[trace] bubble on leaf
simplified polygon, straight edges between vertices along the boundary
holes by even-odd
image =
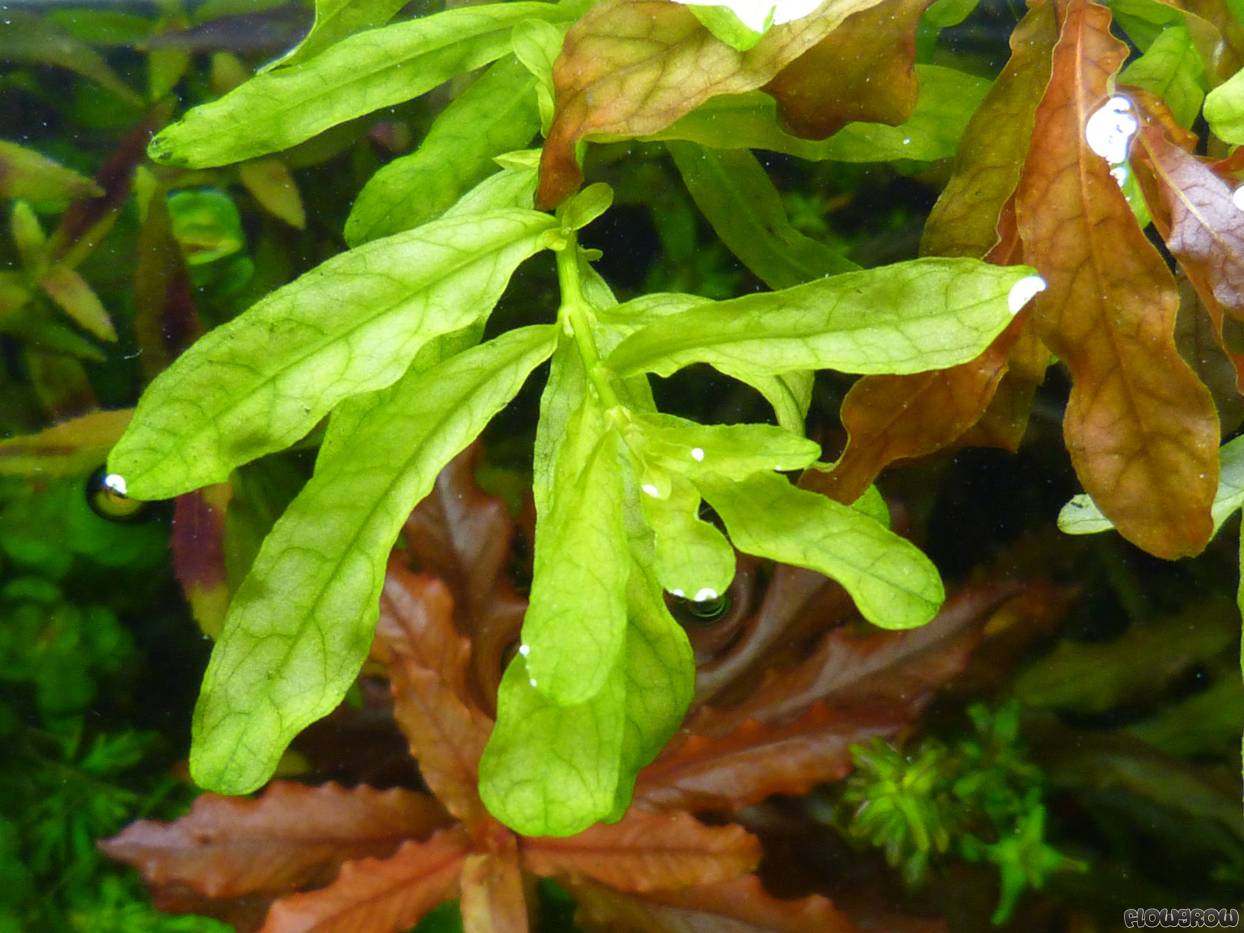
[[[535,678],[531,678],[530,680],[529,678],[529,683],[532,688],[536,688],[537,686],[537,681]]]
[[[531,651],[531,647],[527,644],[524,643],[519,646],[518,651],[519,654],[524,657],[528,657]]]
[[[1008,308],[1012,314],[1016,314],[1037,294],[1045,290],[1048,285],[1040,275],[1031,275],[1017,281],[1008,292]]]
[[[88,480],[86,491],[87,501],[93,511],[102,518],[115,521],[131,520],[139,516],[146,508],[146,502],[128,497],[126,480],[120,474],[108,473],[101,467]]]
[[[701,588],[692,599],[696,602],[702,602],[716,599],[718,595],[717,591],[710,588]]]
[[[1112,165],[1124,162],[1127,158],[1131,140],[1140,127],[1130,99],[1116,94],[1086,120],[1085,134],[1089,147]]]
[[[695,447],[691,449],[691,455],[694,460],[701,463],[704,460],[705,454],[703,449],[699,447]]]
[[[654,498],[659,498],[660,492],[658,488],[652,483],[644,483],[641,487],[644,493]]]
[[[1244,211],[1244,184],[1234,190],[1232,197],[1232,202],[1237,209]]]

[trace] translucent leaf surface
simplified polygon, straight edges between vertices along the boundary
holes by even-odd
[[[134,421],[111,457],[111,470],[126,477],[131,495],[146,499],[166,497],[224,479],[235,466],[293,443],[343,399],[394,383],[424,344],[441,334],[452,333],[486,316],[506,285],[513,268],[542,246],[542,234],[557,223],[549,215],[515,210],[445,220],[341,254],[263,299],[241,316],[208,334],[155,380],[139,404]],[[232,373],[229,380],[219,378],[224,369]]]

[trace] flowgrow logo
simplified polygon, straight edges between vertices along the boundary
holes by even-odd
[[[1234,929],[1239,927],[1239,910],[1228,908],[1133,908],[1124,911],[1124,926],[1129,929],[1145,928],[1176,929]]]

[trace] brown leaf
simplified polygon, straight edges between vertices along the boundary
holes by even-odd
[[[1209,510],[1217,485],[1219,428],[1211,397],[1179,355],[1172,337],[1177,298],[1172,275],[1138,226],[1104,158],[1090,148],[1085,134],[1088,118],[1106,101],[1110,84],[1128,49],[1110,34],[1110,10],[1086,0],[1068,0],[1061,36],[1054,52],[1052,80],[1037,112],[1032,147],[1017,194],[1018,222],[1027,260],[1039,270],[1049,286],[1035,301],[1033,320],[1039,336],[1070,368],[1074,382],[1064,422],[1066,444],[1078,476],[1098,506],[1126,538],[1158,557],[1173,558],[1200,552],[1213,530]]]
[[[570,882],[569,887],[580,905],[575,920],[590,930],[615,931],[619,933],[814,933],[854,933],[858,928],[825,897],[814,896],[793,900],[779,900],[769,895],[755,875],[747,875],[730,881],[672,891],[651,892],[644,895],[626,895],[586,881]]]
[[[1050,77],[1052,51],[1058,32],[1052,3],[1044,0],[1033,5],[1011,35],[1011,57],[970,121],[961,139],[952,176],[936,202],[926,223],[921,244],[921,255],[984,257],[999,240],[997,220],[1019,181],[1023,160],[1030,143],[1036,109]]]
[[[850,14],[875,5],[879,0],[829,0],[815,14],[772,29],[752,49],[741,53],[715,38],[684,5],[663,0],[606,0],[592,8],[569,31],[554,68],[556,111],[542,155],[538,204],[545,209],[557,205],[576,189],[583,178],[575,157],[576,142],[589,136],[635,137],[657,133],[711,97],[751,91],[771,81],[780,70],[827,36]]]
[[[524,868],[538,875],[573,879],[590,878],[624,892],[641,892],[681,888],[730,880],[753,870],[761,857],[760,841],[737,825],[709,827],[685,812],[657,813],[633,806],[618,824],[598,824],[570,838],[526,838],[521,843],[521,856]]]
[[[483,448],[475,444],[444,467],[431,493],[417,506],[404,527],[404,537],[418,567],[442,579],[454,595],[455,620],[460,630],[470,635],[476,700],[485,710],[491,711],[507,652],[517,640],[527,602],[515,590],[510,574],[516,526],[503,500],[480,491],[473,474]]]
[[[453,627],[453,600],[444,584],[434,577],[412,573],[393,561],[390,565],[382,592],[376,643],[388,664],[396,716],[429,787],[453,814],[471,827],[489,819],[476,791],[478,762],[491,729],[491,721],[467,700],[466,679],[471,644]]]
[[[135,334],[141,353],[139,360],[148,381],[165,369],[187,347],[202,334],[203,330],[194,301],[191,282],[183,253],[174,236],[163,187],[157,186],[149,201],[138,237],[134,275]]]
[[[842,779],[851,769],[849,746],[877,737],[891,737],[911,722],[910,706],[896,704],[834,709],[818,703],[797,719],[779,726],[749,720],[722,737],[704,737],[684,733],[673,741],[655,762],[640,772],[634,797],[643,804],[665,809],[708,810],[733,810],[758,802],[773,794],[804,794],[817,784]]]
[[[907,120],[915,107],[918,90],[915,68],[915,29],[930,0],[883,0],[875,6],[853,13],[820,42],[782,69],[763,89],[777,100],[779,117],[785,129],[795,135],[812,139],[827,139],[849,122],[860,121],[898,125]]]
[[[937,617],[921,628],[892,633],[869,627],[842,626],[828,633],[807,660],[791,670],[770,670],[764,682],[743,702],[727,709],[701,708],[686,727],[695,735],[726,736],[747,721],[779,722],[798,715],[819,700],[834,708],[905,707],[912,720],[936,690],[962,671],[991,613],[1019,590],[1015,584],[965,588],[949,599]]]
[[[169,914],[193,914],[215,918],[227,924],[237,933],[254,933],[259,930],[274,899],[274,895],[249,895],[232,898],[210,898],[197,893],[185,885],[171,884],[151,888],[152,905],[159,911]]]
[[[1234,188],[1208,164],[1172,141],[1158,126],[1150,124],[1141,129],[1138,137],[1139,147],[1156,183],[1161,205],[1154,218],[1166,244],[1200,293],[1237,319],[1244,319],[1244,214],[1233,200]]]
[[[1181,354],[1211,392],[1221,419],[1224,435],[1232,433],[1244,417],[1244,399],[1240,396],[1244,385],[1244,353],[1236,342],[1233,346],[1224,333],[1224,327],[1230,327],[1238,333],[1242,326],[1233,319],[1228,321],[1219,308],[1206,305],[1186,277],[1179,279],[1180,307],[1176,322],[1175,339]]]
[[[407,842],[387,859],[367,858],[345,863],[333,884],[314,891],[290,895],[273,904],[261,933],[399,933],[412,927],[432,908],[455,895],[463,861],[469,850],[469,841],[459,829],[439,831],[425,842]]]
[[[190,604],[195,619],[205,634],[214,637],[220,633],[230,597],[224,549],[225,514],[232,495],[232,488],[227,482],[206,487],[177,497],[175,501],[170,544],[175,575]]]
[[[461,875],[461,899],[460,903],[464,933],[525,933],[529,926],[525,892],[518,857],[517,839],[511,832],[498,827],[491,850],[470,855],[465,859]]]
[[[342,862],[368,855],[382,856],[394,851],[405,839],[423,837],[447,821],[441,807],[427,795],[399,789],[379,791],[366,787],[348,789],[332,784],[316,787],[276,781],[258,798],[252,799],[203,794],[195,800],[188,815],[170,824],[146,820],[133,823],[119,834],[101,842],[99,847],[110,857],[135,866],[152,886],[184,885],[207,897],[224,898],[260,893],[277,893],[330,880]]]
[[[8,141],[0,140],[0,197],[51,203],[102,196],[103,192],[95,182],[65,167],[36,151]]]

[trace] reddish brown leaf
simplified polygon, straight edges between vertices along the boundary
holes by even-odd
[[[135,333],[141,353],[138,360],[148,381],[162,371],[187,347],[202,334],[203,329],[196,310],[191,284],[183,253],[174,236],[163,188],[158,186],[149,200],[138,238],[134,275]]]
[[[465,681],[471,644],[453,626],[453,600],[443,583],[435,578],[412,573],[394,562],[390,565],[382,594],[376,642],[388,662],[396,716],[429,787],[452,813],[471,827],[488,819],[476,789],[478,762],[491,729],[491,721],[468,701]]]
[[[854,933],[858,928],[826,898],[814,896],[793,900],[778,900],[767,893],[755,875],[747,875],[730,881],[673,891],[652,892],[645,895],[624,895],[604,887],[583,881],[569,884],[580,906],[575,920],[590,930],[606,930],[618,933],[844,933]]]
[[[1052,2],[1036,2],[1011,34],[1011,58],[967,125],[959,146],[952,175],[926,221],[921,247],[923,255],[984,257],[998,241],[997,219],[1015,190],[1030,141],[1037,106],[1049,81],[1052,50],[1058,34]]]
[[[754,869],[761,855],[760,842],[736,824],[710,828],[684,812],[656,813],[633,806],[617,824],[598,824],[572,837],[525,839],[520,843],[523,866],[537,875],[594,879],[621,891],[634,892],[674,889],[731,880]]]
[[[742,53],[717,40],[685,6],[665,0],[606,0],[591,9],[570,29],[554,69],[556,113],[542,154],[538,202],[541,207],[554,207],[577,188],[582,178],[575,156],[575,144],[584,137],[607,135],[627,138],[657,133],[711,97],[753,90],[771,81],[783,67],[817,44],[850,14],[875,5],[879,0],[830,0],[813,15],[773,28],[754,48]]]
[[[1244,320],[1244,214],[1233,200],[1234,188],[1207,164],[1169,139],[1157,125],[1145,125],[1138,136],[1140,147],[1156,181],[1162,207],[1161,216],[1155,218],[1167,246],[1200,292],[1234,317]]]
[[[1179,285],[1181,302],[1175,330],[1176,343],[1182,355],[1211,392],[1221,419],[1224,435],[1233,432],[1244,415],[1244,400],[1240,397],[1244,386],[1244,352],[1229,342],[1223,328],[1229,326],[1238,333],[1241,325],[1233,319],[1228,321],[1219,308],[1206,305],[1186,278],[1180,278]]]
[[[345,863],[334,883],[320,889],[283,898],[273,905],[261,933],[399,933],[410,928],[436,905],[455,896],[463,861],[469,850],[469,842],[459,829],[438,832],[425,842],[407,842],[392,856],[386,859],[367,858]]]
[[[475,444],[443,469],[431,493],[418,505],[405,525],[404,536],[418,567],[444,580],[454,595],[455,619],[460,630],[470,635],[477,703],[490,711],[508,651],[517,640],[527,602],[515,590],[510,574],[516,526],[503,500],[480,491],[473,474],[482,449]]]
[[[225,514],[232,495],[232,487],[227,483],[210,486],[179,496],[175,501],[170,545],[175,575],[190,604],[195,619],[205,634],[214,637],[219,634],[230,598],[224,550],[224,530]]]
[[[684,734],[675,739],[657,761],[640,772],[634,795],[641,803],[665,809],[681,808],[691,811],[737,809],[760,801],[773,794],[804,794],[817,784],[843,778],[851,769],[849,746],[879,736],[890,737],[911,723],[910,706],[894,704],[832,710],[818,703],[796,720],[778,726],[748,720],[723,737],[713,738]]]
[[[132,416],[132,408],[113,411],[97,411],[49,427],[36,434],[13,437],[0,441],[0,475],[57,476],[81,476],[104,462],[110,449],[126,428]]]
[[[348,789],[332,784],[316,787],[277,781],[256,800],[203,794],[194,801],[189,814],[174,822],[138,821],[99,845],[108,856],[135,866],[152,886],[183,885],[202,895],[218,898],[263,893],[279,893],[305,885],[321,884],[332,878],[343,861],[368,855],[382,856],[394,851],[404,840],[423,837],[446,822],[444,811],[434,800],[420,793],[396,789],[380,791],[365,787]]]
[[[779,116],[787,131],[806,138],[825,139],[853,120],[897,125],[908,119],[915,107],[918,89],[915,71],[915,29],[930,0],[883,0],[875,6],[852,14],[819,43],[781,70],[763,89],[778,101]]]
[[[159,911],[169,914],[194,914],[215,918],[227,924],[237,933],[255,933],[262,925],[275,895],[249,895],[233,898],[209,898],[195,892],[187,886],[174,884],[152,887],[151,892],[152,905]]]
[[[465,933],[525,933],[529,926],[524,886],[518,859],[517,839],[508,831],[497,827],[496,840],[490,851],[470,855],[465,859],[461,875],[461,912]]]
[[[1106,101],[1110,84],[1128,49],[1110,34],[1110,10],[1086,0],[1069,0],[1053,63],[1052,80],[1037,112],[1032,148],[1017,194],[1018,221],[1027,260],[1039,270],[1049,286],[1036,300],[1032,319],[1041,338],[1071,369],[1073,386],[1064,422],[1066,444],[1078,476],[1098,506],[1126,538],[1158,557],[1173,558],[1200,552],[1213,530],[1209,510],[1217,485],[1219,428],[1211,397],[1179,355],[1172,337],[1177,298],[1172,275],[1138,226],[1104,158],[1091,150],[1085,135],[1087,120]]]
[[[726,709],[701,708],[687,726],[694,735],[725,736],[749,720],[774,723],[797,716],[814,703],[822,700],[832,708],[855,708],[905,706],[913,719],[936,691],[963,669],[991,613],[1019,589],[1013,585],[966,588],[951,598],[935,619],[921,628],[900,632],[888,632],[869,627],[840,627],[827,634],[809,658],[792,670],[771,670],[762,684],[742,703]]]

